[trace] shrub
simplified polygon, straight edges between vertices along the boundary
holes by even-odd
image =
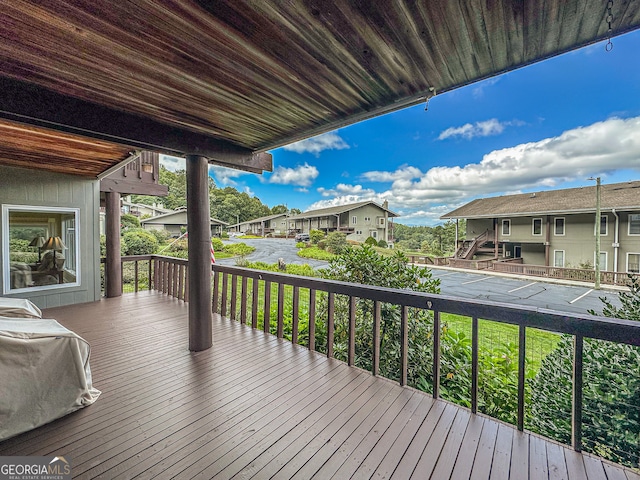
[[[334,254],[339,255],[343,253],[350,248],[349,244],[346,239],[346,235],[341,232],[331,232],[327,237],[326,241],[327,245],[326,247],[329,252]]]
[[[124,214],[120,216],[121,229],[124,231],[131,229],[136,229],[140,227],[140,223],[139,219],[135,216],[130,214]]]
[[[236,243],[224,245],[223,251],[229,253],[233,255],[245,256],[255,251],[255,247],[249,246],[244,243]]]
[[[327,241],[323,239],[324,240],[320,240],[317,244],[317,247],[322,250],[325,250],[327,245]]]
[[[225,246],[223,242],[218,238],[212,238],[211,241],[213,248],[215,252],[223,251]]]
[[[307,247],[307,246],[306,242],[297,242],[296,244],[296,248],[301,249]]]
[[[139,229],[131,230],[124,233],[122,240],[121,250],[123,255],[146,255],[155,253],[158,247],[158,241],[154,235],[145,230]]]
[[[225,239],[229,239],[229,236],[227,232],[225,231],[223,231],[222,233],[221,231],[220,238]]]
[[[316,244],[325,237],[325,233],[323,231],[315,229],[311,229],[309,233],[309,238],[312,244]]]
[[[165,243],[170,237],[171,239],[171,233],[168,231],[164,229],[159,230],[157,229],[151,229],[146,231],[150,232],[153,236],[154,235],[157,240],[159,244]]]
[[[100,235],[99,239],[100,251],[100,255],[101,257],[105,257],[106,255],[106,235]]]
[[[386,241],[382,239],[381,238],[378,242],[378,247],[383,248],[388,248],[388,245]]]
[[[640,378],[637,373],[640,362],[640,348],[585,338],[583,353],[583,426],[583,449],[618,463],[638,467],[637,447],[640,436]],[[533,404],[529,417],[532,430],[559,441],[569,443],[571,436],[573,341],[573,336],[564,335],[554,351],[545,358],[532,386],[532,398]],[[605,298],[600,298],[604,305],[602,315],[629,320],[640,320],[640,282],[630,277],[631,283],[628,292],[619,292],[621,307],[617,308]],[[591,309],[590,314],[597,314]]]
[[[377,240],[374,238],[370,236],[365,240],[364,244],[366,245],[373,246],[377,246]]]
[[[329,260],[334,259],[335,255],[327,251],[319,249],[318,247],[308,247],[299,250],[297,254],[299,257],[306,258],[310,258],[320,260]]]

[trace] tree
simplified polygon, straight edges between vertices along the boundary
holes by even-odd
[[[282,204],[280,204],[271,208],[271,213],[272,215],[281,214],[286,214],[288,211],[287,206]]]
[[[302,211],[300,209],[296,208],[292,208],[289,213],[292,215],[297,215],[302,213]]]

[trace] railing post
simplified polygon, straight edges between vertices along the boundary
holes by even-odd
[[[309,313],[308,326],[309,336],[308,345],[308,349],[315,352],[315,325],[316,297],[316,292],[314,289],[310,289],[309,294]]]
[[[356,319],[356,297],[350,296],[349,299],[349,314],[348,337],[348,365],[353,366],[355,362],[355,341]]]
[[[265,281],[264,288],[264,299],[263,322],[263,331],[269,334],[270,330],[270,317],[271,295],[271,281]]]
[[[472,355],[471,376],[472,374],[471,383],[471,411],[475,414],[477,413],[478,397],[478,362],[479,352],[478,317],[472,317]]]
[[[526,326],[520,323],[519,328],[519,343],[518,366],[518,388],[517,411],[517,427],[519,431],[524,431],[525,387],[525,370],[526,348]]]
[[[327,326],[327,357],[331,358],[333,357],[334,331],[334,323],[335,301],[335,293],[330,292],[328,296],[328,303]]]
[[[408,307],[402,304],[401,309],[400,340],[400,354],[401,366],[400,385],[404,387],[407,383],[408,369]]]
[[[135,260],[134,263],[134,290],[137,294],[139,287],[138,289],[139,285],[138,277],[139,269],[138,260]]]
[[[379,375],[380,347],[380,337],[381,315],[381,302],[376,300],[374,303],[374,311],[373,334],[373,345],[372,368],[372,374],[375,376]]]
[[[583,346],[584,340],[581,335],[575,335],[574,340],[573,379],[572,404],[572,445],[575,451],[582,451],[582,409],[583,387]]]
[[[440,311],[434,311],[433,340],[434,338],[433,353],[433,366],[432,368],[433,376],[432,380],[433,384],[433,398],[439,398],[440,370],[440,340],[441,336],[440,327]]]
[[[293,293],[292,306],[293,310],[292,317],[292,344],[298,344],[299,324],[299,286],[295,285],[293,288]]]

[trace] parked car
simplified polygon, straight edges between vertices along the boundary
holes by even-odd
[[[295,235],[295,240],[300,242],[309,241],[310,239],[310,238],[309,234],[305,233],[299,233]]]

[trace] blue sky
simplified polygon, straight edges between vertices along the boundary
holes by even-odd
[[[210,167],[210,173],[219,187],[231,186],[256,196],[269,206],[285,203],[289,208],[312,209],[364,200],[389,201],[389,208],[402,216],[397,221],[408,225],[433,225],[441,223],[440,216],[475,198],[594,184],[588,177],[601,175],[603,184],[640,180],[640,31],[613,38],[613,51],[605,52],[604,42],[437,96],[430,100],[428,112],[420,105],[386,115],[272,151],[274,171],[261,176],[219,167]],[[184,168],[184,162],[167,156],[163,163],[170,168]]]

